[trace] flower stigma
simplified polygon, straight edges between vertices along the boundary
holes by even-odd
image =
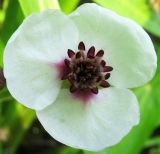
[[[68,59],[67,57],[64,61],[64,70],[62,75],[61,80],[68,80],[70,84],[70,92],[73,93],[78,92],[83,94],[86,93],[90,92],[93,94],[98,94],[98,88],[99,86],[105,88],[110,87],[110,84],[106,80],[110,78],[110,72],[114,69],[110,66],[107,66],[105,61],[102,59],[104,54],[104,52],[103,50],[99,50],[96,54],[95,52],[95,48],[94,46],[90,47],[90,48],[86,54],[85,49],[85,44],[82,42],[80,42],[78,46],[78,51],[76,52],[70,49],[68,49]]]

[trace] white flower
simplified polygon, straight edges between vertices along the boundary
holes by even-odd
[[[28,107],[36,110],[37,116],[43,126],[50,135],[57,140],[65,144],[73,147],[95,151],[99,150],[117,143],[129,132],[131,128],[139,122],[139,114],[137,98],[128,88],[138,87],[149,81],[155,73],[157,63],[156,54],[152,43],[146,32],[138,25],[129,19],[120,16],[109,10],[103,8],[95,4],[84,4],[68,16],[57,10],[47,10],[39,14],[33,14],[26,18],[22,24],[9,40],[4,53],[4,72],[7,82],[8,89],[15,98],[24,105]],[[100,85],[108,88],[99,88]]]

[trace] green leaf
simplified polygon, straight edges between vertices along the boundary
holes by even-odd
[[[152,138],[147,141],[146,140],[145,147],[147,147],[148,148],[153,146],[160,145],[160,136]]]
[[[84,153],[82,154],[108,154],[107,149],[104,149],[104,150],[96,152],[84,151]]]
[[[22,21],[23,19],[23,14],[19,5],[18,0],[10,0],[8,6],[6,13],[6,15],[4,21],[3,26],[1,30],[0,37],[0,66],[2,66],[3,62],[2,64],[3,58],[3,51],[6,44],[8,40],[13,33],[18,27]],[[14,13],[14,17],[13,15]]]
[[[103,6],[112,10],[113,10],[119,14],[123,16],[129,17],[137,22],[145,28],[150,32],[158,36],[160,36],[160,15],[158,16],[156,12],[153,10],[151,5],[149,1],[145,0],[94,0],[94,1]]]
[[[59,4],[57,0],[19,0],[19,2],[23,11],[24,15],[27,16],[32,13],[34,12],[38,12],[42,11],[46,9],[59,9]]]
[[[6,1],[2,1],[4,2],[0,5],[2,5],[0,11],[0,27],[1,29],[1,25],[3,22],[5,17],[6,11],[6,9],[8,5],[9,0],[4,0]]]
[[[14,114],[14,118],[11,119],[13,120],[9,122],[11,122],[9,126],[10,126],[10,133],[11,135],[9,145],[10,143],[8,150],[8,154],[16,154],[16,152],[24,137],[27,132],[27,130],[28,130],[35,119],[36,117],[35,112],[27,108],[26,108],[17,102],[12,102],[16,105],[15,106],[14,110],[15,114],[11,113],[13,114],[12,117]]]
[[[35,118],[35,113],[32,111],[23,107],[13,99],[6,88],[4,88],[0,93],[0,127],[5,130],[6,128],[9,133],[7,139],[8,150],[7,152],[8,154],[12,154],[16,153],[17,148],[21,142],[27,130],[30,126]],[[4,48],[8,40],[13,33],[18,27],[20,25],[24,18],[21,8],[19,4],[18,0],[9,0],[9,2],[5,15],[4,22],[1,29],[0,36],[0,64],[2,67],[3,54]],[[3,142],[1,146],[2,148],[3,146]]]
[[[58,153],[61,154],[82,154],[82,151],[78,149],[76,149],[69,147],[65,146],[67,147],[62,148],[60,152]]]
[[[5,137],[7,141],[8,150],[7,151],[8,154],[15,154],[18,147],[22,141],[25,134],[30,127],[32,123],[36,117],[34,112],[33,111],[26,108],[19,103],[14,100],[11,96],[6,88],[4,88],[0,93],[0,131],[2,131],[6,132],[5,135],[6,133]],[[2,146],[3,148],[3,144],[2,142]],[[4,145],[5,146],[6,146],[5,142]]]
[[[80,1],[81,0],[59,0],[60,8],[61,6],[62,11],[66,13],[70,13],[76,8]]]

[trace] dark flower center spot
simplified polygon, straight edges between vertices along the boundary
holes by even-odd
[[[85,44],[82,42],[80,42],[78,46],[78,50],[77,52],[73,51],[70,49],[68,49],[68,56],[69,58],[64,60],[64,71],[61,79],[64,80],[68,80],[70,83],[70,92],[73,93],[78,91],[81,93],[84,91],[89,91],[93,93],[93,94],[97,94],[98,92],[98,86],[100,86],[104,88],[110,87],[110,84],[105,80],[108,80],[110,77],[110,73],[113,69],[112,67],[107,65],[105,61],[102,59],[105,51],[101,50],[96,53],[95,52],[95,47],[93,46],[89,49],[87,53],[85,51]]]

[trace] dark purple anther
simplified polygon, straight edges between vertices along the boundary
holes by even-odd
[[[110,77],[110,73],[107,73],[105,76],[105,80],[109,79]]]
[[[78,46],[78,49],[84,51],[85,50],[85,46],[83,42],[80,42]]]
[[[105,51],[101,50],[97,52],[96,56],[99,57],[103,57],[104,53],[104,52]]]
[[[95,47],[93,45],[89,50],[87,54],[87,57],[91,59],[93,59],[95,55]]]
[[[75,54],[75,52],[69,49],[68,50],[68,54],[69,58],[72,58]]]
[[[114,69],[110,66],[104,66],[103,68],[103,72],[109,72],[113,70]]]
[[[100,82],[100,86],[105,87],[103,88],[110,87],[110,85],[107,81],[103,80]]]

